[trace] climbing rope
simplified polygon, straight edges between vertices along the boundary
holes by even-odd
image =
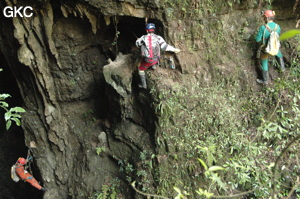
[[[38,173],[36,169],[35,168],[33,158],[32,148],[28,148],[27,157],[26,159],[28,160],[28,164],[25,166],[25,170],[27,170],[27,168],[32,175],[34,174],[37,175]],[[35,178],[39,181],[38,179],[41,179],[41,176],[35,176]]]
[[[29,169],[30,173],[32,173],[31,166],[30,165],[33,160],[33,156],[31,154],[31,148],[29,148],[27,154],[26,160],[28,161],[26,165],[25,166],[25,170]]]

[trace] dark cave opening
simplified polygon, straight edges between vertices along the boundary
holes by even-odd
[[[15,198],[13,199],[23,198],[38,199],[43,197],[43,192],[36,189],[29,184],[22,181],[16,182],[13,181],[10,176],[10,169],[19,157],[26,157],[28,148],[25,145],[24,132],[22,128],[13,125],[9,131],[6,131],[4,127],[4,122],[3,118],[0,118],[1,125],[0,134],[0,158],[6,161],[0,167],[0,173],[4,176],[0,180],[0,198]],[[119,52],[126,54],[132,54],[135,49],[135,42],[137,38],[145,34],[146,34],[145,27],[146,23],[144,18],[140,18],[124,16],[118,16],[118,22],[113,24],[113,16],[111,19],[112,23],[104,28],[104,30],[97,30],[101,31],[99,40],[102,45],[102,41],[106,42],[104,47],[100,46],[100,53],[104,53],[105,57],[114,60]],[[16,76],[12,73],[10,68],[5,66],[14,64],[7,64],[8,60],[5,60],[7,56],[0,54],[0,67],[4,69],[0,74],[0,93],[9,93],[12,97],[7,100],[7,101],[11,107],[16,106],[22,106],[23,102],[16,80]],[[109,111],[108,100],[103,91],[105,88],[105,83],[102,78],[99,88],[99,98],[101,102],[97,105],[100,106],[99,110],[102,110],[101,117],[105,118]],[[159,20],[151,19],[147,23],[156,23],[157,33],[163,37],[163,25]],[[37,167],[33,161],[32,175],[39,181],[42,180]],[[26,75],[17,75],[21,78],[26,78]],[[89,24],[88,21],[80,19],[83,22]],[[20,70],[16,65],[15,71]],[[71,16],[68,20],[76,18]],[[99,46],[97,42],[96,40],[95,46]],[[109,45],[116,41],[115,45]],[[133,84],[137,85],[135,79]],[[3,115],[3,110],[1,110],[1,115]],[[58,14],[54,17],[60,17]],[[23,79],[19,81],[28,81]],[[107,46],[112,48],[104,48]],[[7,54],[14,54],[11,52]],[[13,28],[7,30],[13,30]],[[13,59],[18,59],[14,57]]]
[[[147,34],[145,27],[147,23],[154,23],[156,27],[155,33],[163,37],[164,39],[164,34],[165,28],[160,20],[156,19],[148,19],[146,23],[144,18],[131,17],[127,16],[120,16],[118,22],[117,28],[120,33],[119,38],[118,36],[119,51],[125,54],[132,54],[133,57],[141,58],[140,55],[140,50],[135,44],[136,40],[143,35]],[[145,91],[139,89],[138,84],[141,81],[136,68],[136,70],[133,75],[132,81],[133,95],[136,99],[135,106],[139,107],[139,110],[141,110],[143,121],[148,121],[142,124],[143,126],[149,134],[151,139],[154,144],[155,142],[155,133],[156,129],[155,122],[157,119],[153,110],[155,110],[151,107],[152,101],[151,103],[152,98],[148,91],[144,92]]]
[[[121,16],[123,17],[119,17],[118,23],[116,27],[115,28],[119,33],[117,43],[119,51],[123,53],[124,54],[130,54],[135,46],[135,43],[138,38],[146,34],[146,30],[145,29],[146,23],[144,18],[131,17],[127,16]],[[162,22],[156,19],[150,19],[146,22],[149,23],[154,23],[156,26],[156,34],[163,36],[163,26]],[[117,34],[116,30],[114,34]]]
[[[3,159],[2,164],[0,164],[0,173],[2,177],[0,179],[0,198],[6,199],[38,199],[42,198],[43,193],[30,185],[20,180],[19,182],[14,182],[11,178],[11,166],[16,163],[17,159],[20,157],[27,157],[28,148],[25,145],[24,132],[22,128],[17,126],[14,123],[9,130],[6,130],[5,125],[5,121],[3,116],[5,112],[2,108],[0,121],[1,125],[0,132],[0,159]],[[4,56],[0,56],[0,64],[3,71],[0,72],[0,94],[6,93],[12,96],[6,100],[10,107],[22,106],[23,102],[17,83],[14,77],[9,68],[5,67],[7,64],[5,60]],[[30,173],[34,176],[39,176],[39,170],[36,165],[34,161],[33,161],[28,169]]]
[[[99,34],[100,41],[96,41],[100,44],[97,45],[103,55],[106,59],[110,59],[114,61],[119,53],[125,54],[131,54],[134,59],[139,59],[140,55],[139,48],[135,44],[136,40],[143,35],[147,34],[145,27],[148,22],[149,23],[155,23],[156,27],[156,34],[163,36],[164,32],[164,27],[161,21],[156,19],[148,19],[146,24],[145,18],[140,18],[128,16],[118,16],[116,17],[111,17],[109,26],[105,24],[103,19],[100,20],[102,29],[97,30],[97,35]],[[113,116],[109,113],[116,111],[118,113],[116,110],[112,111],[112,105],[109,99],[106,95],[105,88],[106,83],[104,77],[99,83],[97,87],[98,98],[97,110],[102,110],[97,113],[100,117],[102,119],[114,117],[118,118],[120,116],[118,114]],[[138,82],[140,81],[139,76],[137,76],[137,70],[133,75],[132,83],[132,87],[137,89]],[[142,107],[145,105],[141,105]]]

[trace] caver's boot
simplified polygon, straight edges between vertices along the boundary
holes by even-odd
[[[268,82],[268,71],[262,71],[263,77],[262,81],[261,79],[257,79],[257,82],[261,84],[267,84]]]
[[[285,71],[285,66],[283,57],[276,57],[279,62],[280,66],[280,70],[281,72]]]
[[[139,84],[137,85],[141,88],[147,89],[147,86],[145,72],[143,71],[139,71],[139,75],[141,80],[141,84]]]
[[[154,65],[153,64],[152,68],[154,71],[157,67],[158,63]]]

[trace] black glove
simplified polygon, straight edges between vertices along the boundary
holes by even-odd
[[[47,189],[43,187],[39,190],[46,192],[47,190]]]

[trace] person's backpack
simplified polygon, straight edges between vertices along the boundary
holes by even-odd
[[[277,23],[274,29],[272,29],[266,24],[265,26],[267,31],[268,30],[270,32],[270,36],[267,43],[265,48],[265,52],[273,56],[278,54],[278,53],[280,46],[280,42],[278,33],[275,31],[279,28],[278,27]]]
[[[158,36],[156,35],[151,35],[151,41],[147,40],[141,48],[142,56],[143,56],[145,61],[149,63],[152,63],[159,60],[160,56],[160,46],[158,40]],[[144,36],[146,37],[145,40],[149,38],[149,36]]]
[[[20,180],[16,173],[15,168],[16,170],[16,166],[14,164],[11,168],[11,178],[16,182],[18,182]]]

